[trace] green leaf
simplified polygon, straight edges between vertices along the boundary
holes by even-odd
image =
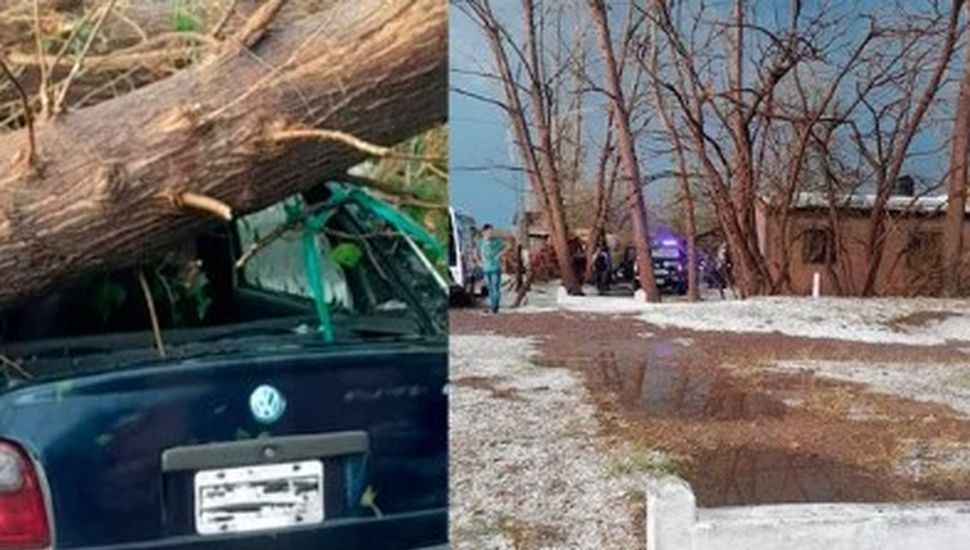
[[[363,254],[361,250],[356,244],[350,243],[341,243],[331,250],[330,256],[337,264],[347,268],[353,268],[357,266],[362,258]]]
[[[72,391],[74,385],[72,380],[65,380],[57,383],[55,387],[55,401],[58,402],[62,401],[63,397],[68,394]]]
[[[185,13],[176,13],[174,20],[175,32],[193,32],[199,27],[199,23],[197,19]]]
[[[176,32],[194,32],[200,30],[202,26],[201,21],[189,13],[188,9],[191,3],[189,0],[181,0],[176,4],[173,16],[173,27]]]
[[[382,517],[382,513],[379,507],[377,506],[376,501],[378,494],[376,490],[372,486],[368,485],[365,490],[360,499],[360,505],[372,511],[377,518]]]
[[[125,302],[127,298],[127,292],[124,286],[114,281],[109,277],[104,277],[97,285],[90,299],[93,309],[98,312],[103,323],[108,321],[109,317],[120,308]]]
[[[186,289],[187,298],[195,305],[194,309],[198,320],[202,321],[212,302],[206,290],[209,282],[204,272],[198,275],[192,280],[190,285]]]
[[[421,179],[414,182],[413,187],[413,193],[423,200],[434,200],[439,198],[440,194],[441,186],[439,182],[432,181],[425,179]]]

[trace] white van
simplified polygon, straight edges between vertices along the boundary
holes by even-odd
[[[449,268],[451,276],[451,293],[453,297],[468,299],[482,294],[483,282],[479,270],[475,268],[475,254],[479,239],[479,233],[476,227],[474,218],[453,208],[449,208],[449,220],[450,224],[449,239]]]

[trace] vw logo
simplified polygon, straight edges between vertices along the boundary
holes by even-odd
[[[261,385],[252,392],[249,401],[251,410],[255,419],[264,424],[270,424],[277,421],[283,414],[286,409],[286,401],[282,394],[275,387],[268,385]]]

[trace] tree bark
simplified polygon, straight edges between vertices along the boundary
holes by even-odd
[[[556,263],[562,278],[562,284],[570,294],[582,293],[578,275],[573,269],[569,240],[569,230],[564,210],[562,191],[552,151],[552,137],[548,124],[550,109],[539,80],[541,72],[538,59],[535,33],[531,1],[523,0],[524,23],[526,27],[526,51],[514,44],[509,46],[525,73],[526,83],[520,83],[512,67],[505,43],[511,42],[508,31],[496,17],[489,2],[481,0],[467,0],[456,5],[474,20],[484,34],[494,58],[497,72],[496,77],[502,86],[504,101],[487,100],[504,110],[515,135],[515,144],[521,156],[531,188],[541,207],[543,221],[550,236],[550,243],[556,256]],[[519,90],[524,91],[534,109],[527,111]]]
[[[687,297],[690,302],[700,301],[698,254],[697,256],[697,230],[693,191],[690,187],[690,183],[685,173],[681,179],[682,196],[684,203],[684,210],[686,221],[687,238],[688,280]],[[686,168],[682,151],[678,150],[676,154],[679,165]]]
[[[648,220],[642,189],[642,180],[628,113],[611,41],[605,6],[601,0],[589,0],[595,26],[596,24],[600,46],[605,65],[606,88],[611,101],[614,124],[616,128],[618,150],[629,186],[629,208],[633,231],[634,246],[636,250],[640,284],[649,302],[660,302],[660,297],[654,275]]]
[[[526,54],[529,60],[529,69],[530,75],[528,90],[537,138],[538,167],[548,196],[546,218],[563,285],[570,294],[581,294],[581,283],[572,263],[572,252],[569,245],[570,232],[564,209],[562,179],[557,160],[562,160],[556,154],[553,146],[550,111],[554,101],[547,101],[547,95],[544,90],[544,73],[539,56],[540,44],[536,33],[533,0],[522,0],[524,23],[526,27]]]
[[[753,151],[754,147],[747,121],[744,92],[745,78],[744,68],[745,4],[744,0],[733,0],[731,30],[728,35],[729,53],[729,93],[733,106],[731,110],[729,127],[733,136],[735,151],[734,181],[732,188],[732,198],[739,224],[746,238],[746,245],[751,250],[757,250],[757,241],[754,217],[755,194],[756,190]]]
[[[319,14],[260,35],[248,53],[237,39],[228,39],[222,52],[210,60],[127,95],[41,123],[37,129],[38,163],[25,169],[26,137],[24,130],[0,137],[0,281],[0,308],[51,289],[93,269],[116,269],[137,265],[203,227],[209,220],[204,215],[175,207],[171,198],[190,191],[224,202],[237,214],[252,211],[335,176],[367,157],[362,151],[339,142],[279,138],[282,130],[311,127],[345,132],[371,142],[393,144],[445,120],[447,113],[446,57],[447,26],[446,5],[439,0],[385,1],[336,2]]]
[[[616,174],[616,163],[613,163],[612,171],[607,169],[613,152],[612,125],[612,114],[607,117],[603,143],[598,160],[595,184],[596,190],[593,217],[591,221],[586,243],[584,281],[593,281],[595,255],[601,242],[606,237],[606,225],[610,207],[612,203],[613,191]]]
[[[960,294],[962,283],[962,271],[965,263],[963,259],[963,236],[966,214],[966,201],[968,173],[968,155],[970,155],[970,43],[967,44],[965,55],[963,76],[960,84],[955,116],[950,160],[947,209],[943,235],[943,292],[945,296],[953,297]],[[966,9],[970,14],[970,4]]]

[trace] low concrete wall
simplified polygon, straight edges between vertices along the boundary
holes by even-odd
[[[687,483],[675,476],[648,481],[646,524],[647,550],[954,550],[970,548],[970,502],[957,502],[894,504],[799,504],[704,508],[697,508],[692,490]]]

